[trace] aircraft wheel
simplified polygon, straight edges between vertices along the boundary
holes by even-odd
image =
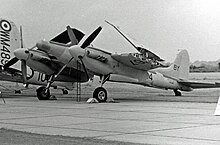
[[[103,87],[99,87],[95,89],[93,93],[93,98],[95,98],[99,101],[97,102],[106,102],[107,98],[107,93],[106,89],[103,88]]]
[[[64,89],[62,89],[63,94],[68,94],[68,90]]]
[[[21,94],[21,90],[15,90],[15,94]]]
[[[46,87],[41,87],[36,90],[37,92],[37,96],[39,100],[49,100],[50,96],[50,90],[47,91],[47,93],[45,93]]]
[[[181,96],[182,95],[180,91],[176,90],[174,90],[175,96]]]

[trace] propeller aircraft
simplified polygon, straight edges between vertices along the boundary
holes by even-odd
[[[85,34],[67,25],[67,30],[56,38],[49,41],[42,40],[36,43],[37,50],[31,49],[17,49],[14,53],[17,58],[21,60],[25,60],[27,65],[37,71],[47,74],[49,77],[47,86],[40,90],[39,89],[38,98],[42,97],[41,93],[47,96],[50,87],[55,79],[64,75],[70,81],[80,81],[85,82],[92,78],[95,75],[100,76],[101,86],[96,88],[93,93],[93,97],[97,99],[100,102],[105,102],[107,99],[107,91],[103,86],[106,81],[137,84],[145,86],[173,90],[176,96],[181,96],[181,92],[178,90],[185,91],[191,91],[195,88],[207,88],[220,87],[219,83],[207,83],[193,82],[188,80],[189,72],[189,56],[186,50],[180,52],[174,62],[170,67],[164,68],[161,62],[163,59],[147,49],[137,46],[133,43],[115,26],[109,22],[105,21],[115,28],[139,53],[134,53],[114,54],[94,47],[90,45],[98,35],[103,27],[99,27],[82,42],[80,41]],[[83,75],[80,80],[77,77],[76,73],[69,74],[67,73],[69,69],[74,72],[78,72]],[[81,65],[81,69],[77,69],[77,65]],[[69,43],[64,43],[59,40],[64,38],[61,40]],[[33,59],[36,58],[43,58],[43,61],[39,59]],[[81,37],[78,36],[82,33]],[[53,67],[58,66],[60,67]]]

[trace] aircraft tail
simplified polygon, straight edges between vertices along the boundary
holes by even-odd
[[[175,60],[172,64],[172,65],[167,68],[157,68],[153,70],[156,72],[158,72],[169,77],[180,79],[187,80],[189,79],[189,63],[190,65],[189,59],[189,55],[187,51],[188,50],[184,50],[180,51],[177,55],[177,56]]]
[[[14,23],[14,22],[4,19],[0,18],[0,52],[0,65],[4,65],[10,60],[15,57],[13,52],[15,51],[13,50],[20,48],[21,46],[21,39],[20,34],[18,29]]]

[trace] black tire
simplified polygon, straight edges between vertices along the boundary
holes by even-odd
[[[68,94],[68,90],[64,89],[62,89],[63,94]]]
[[[96,98],[98,102],[106,102],[107,98],[107,93],[106,89],[103,88],[103,87],[99,87],[95,89],[93,93],[93,98]]]
[[[41,87],[36,90],[37,92],[37,96],[39,100],[49,100],[50,98],[50,90],[47,91],[47,93],[45,93],[46,87]]]
[[[21,94],[21,90],[15,90],[15,94]]]

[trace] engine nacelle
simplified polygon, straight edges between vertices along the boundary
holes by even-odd
[[[37,42],[36,45],[37,48],[46,52],[49,52],[51,48],[49,42],[42,40],[41,40]]]
[[[71,47],[70,46],[69,51],[73,58],[74,57],[76,59],[78,59],[80,57],[84,57],[86,53],[86,50],[81,48],[80,46],[76,45],[75,45]]]

